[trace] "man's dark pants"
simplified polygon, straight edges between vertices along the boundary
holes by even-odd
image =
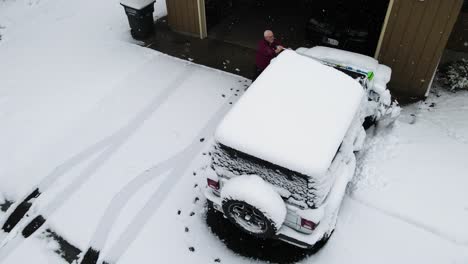
[[[253,81],[255,81],[258,77],[264,70],[265,69],[262,69],[257,66],[255,66],[255,69],[254,76],[252,80]]]

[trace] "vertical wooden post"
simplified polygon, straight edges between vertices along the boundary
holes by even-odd
[[[387,26],[390,16],[393,7],[394,1],[395,0],[389,0],[389,4],[388,5],[386,14],[384,22],[382,28],[377,46],[374,57],[375,58],[377,59],[380,53],[381,48],[384,37],[387,27]]]

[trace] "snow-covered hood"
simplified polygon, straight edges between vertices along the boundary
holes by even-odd
[[[245,94],[226,116],[217,129],[215,138],[219,143],[253,156],[291,170],[314,177],[324,175],[330,164],[360,105],[364,92],[359,83],[340,71],[324,65],[290,50],[282,52],[251,86]]]
[[[361,73],[368,76],[373,76],[368,80],[372,82],[370,88],[382,96],[386,96],[385,91],[387,88],[387,84],[390,82],[392,71],[388,66],[381,64],[375,59],[365,55],[339,49],[320,46],[318,46],[311,48],[306,48],[302,47],[297,49],[296,52],[302,55],[313,58],[325,63],[325,64],[330,63],[346,69],[350,68],[357,72]]]

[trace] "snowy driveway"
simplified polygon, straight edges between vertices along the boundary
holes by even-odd
[[[179,60],[129,43],[126,21],[121,8],[116,1],[84,1],[37,0],[0,2],[0,125],[0,204],[10,201],[20,201],[37,187],[44,191],[35,202],[28,219],[19,223],[23,227],[39,214],[48,221],[27,240],[13,234],[0,237],[8,241],[0,250],[0,263],[65,263],[54,251],[60,251],[56,242],[45,237],[43,230],[50,228],[84,252],[90,247],[100,252],[101,259],[123,263],[210,263],[257,263],[253,259],[241,256],[230,250],[211,232],[205,222],[204,200],[201,193],[205,180],[199,171],[210,157],[205,147],[209,145],[212,130],[224,113],[250,83],[245,79]],[[468,221],[468,170],[466,166],[468,154],[468,95],[441,93],[440,97],[432,94],[429,102],[406,107],[396,128],[369,138],[366,149],[359,158],[361,164],[344,204],[334,236],[322,251],[300,261],[307,263],[468,263],[468,234],[465,226]],[[6,220],[4,213],[0,213],[0,221]]]

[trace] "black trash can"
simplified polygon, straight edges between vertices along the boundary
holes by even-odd
[[[154,18],[153,20],[154,5],[155,1],[147,0],[123,0],[119,3],[124,7],[128,19],[131,30],[131,34],[134,39],[141,40],[146,38],[150,36],[154,31]]]

